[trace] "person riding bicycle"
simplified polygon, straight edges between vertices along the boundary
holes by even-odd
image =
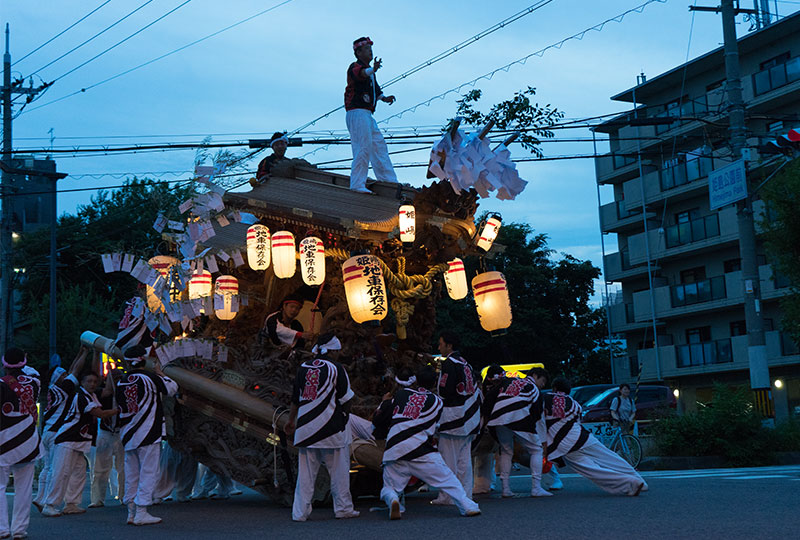
[[[629,433],[632,429],[635,421],[636,407],[634,402],[630,395],[631,391],[630,387],[626,382],[619,385],[619,395],[612,400],[610,408],[612,419],[612,424],[620,426],[624,433]]]

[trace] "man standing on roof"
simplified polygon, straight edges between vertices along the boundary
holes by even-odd
[[[270,140],[270,146],[273,150],[273,154],[269,155],[260,162],[258,166],[255,181],[251,180],[251,185],[255,187],[266,182],[274,165],[279,162],[287,159],[285,155],[288,145],[288,139],[286,133],[279,132],[275,132]]]
[[[373,59],[372,42],[368,37],[361,37],[353,42],[353,48],[357,61],[352,63],[347,70],[347,84],[344,97],[347,127],[350,134],[353,159],[351,170],[350,189],[362,193],[371,193],[366,187],[367,171],[371,162],[378,180],[386,182],[397,182],[397,178],[390,159],[385,141],[373,117],[378,100],[391,104],[396,100],[393,95],[385,96],[375,78],[375,72],[380,69],[382,62],[380,58]]]

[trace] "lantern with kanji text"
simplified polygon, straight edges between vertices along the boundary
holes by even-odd
[[[303,281],[308,285],[312,286],[321,285],[325,279],[325,250],[322,240],[316,237],[311,236],[305,238],[301,241],[299,246],[300,256],[300,265]]]
[[[501,216],[498,214],[492,214],[486,221],[480,233],[480,235],[477,241],[477,247],[484,252],[488,252],[491,248],[498,234],[501,227]]]
[[[414,242],[415,238],[415,207],[412,205],[402,205],[399,209],[399,224],[400,238],[401,242]]]
[[[248,228],[247,232],[246,241],[248,263],[251,269],[256,270],[264,270],[269,267],[270,261],[270,232],[268,227],[260,224],[255,224]]]
[[[372,255],[357,255],[346,260],[342,265],[343,279],[347,302],[351,316],[358,323],[384,320],[388,311],[388,299],[381,268],[376,257]]]

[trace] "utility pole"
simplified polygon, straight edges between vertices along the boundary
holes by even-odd
[[[12,229],[13,209],[12,184],[12,107],[12,94],[26,94],[29,100],[46,88],[47,84],[34,88],[32,84],[26,88],[21,80],[11,82],[11,60],[9,44],[9,24],[5,26],[5,52],[3,58],[3,85],[0,89],[2,96],[3,119],[2,162],[2,181],[0,185],[0,196],[2,200],[0,211],[0,351],[5,352],[13,343],[13,313],[14,309],[13,292],[13,250]]]
[[[761,294],[757,260],[756,237],[752,204],[752,198],[748,195],[744,200],[737,203],[739,243],[744,293],[745,316],[748,338],[748,353],[751,388],[754,392],[759,410],[765,416],[772,416],[773,409],[770,393],[770,383],[762,316]],[[735,22],[736,15],[743,13],[759,16],[758,9],[744,9],[734,5],[734,0],[721,0],[721,4],[718,8],[690,7],[690,10],[721,13],[722,19],[728,103],[730,140],[734,160],[748,157],[744,151],[746,145],[745,108],[743,100]]]

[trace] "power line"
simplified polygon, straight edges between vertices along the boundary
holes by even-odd
[[[226,27],[180,47],[143,63],[112,76],[92,84],[79,90],[33,108],[28,111],[29,112],[63,100],[91,89],[116,79],[144,67],[211,38],[269,12],[293,1],[294,0],[285,0],[279,3]]]
[[[392,79],[382,86],[385,88],[399,81],[432,65],[462,49],[474,43],[483,37],[495,32],[531,13],[552,2],[554,0],[540,0],[527,8],[496,24],[439,54],[414,67]],[[295,134],[340,110],[344,108],[344,104],[306,123],[292,131],[290,135]]]
[[[76,71],[81,68],[134,37],[142,32],[165,18],[192,1],[193,0],[184,0],[183,2],[166,13],[160,16],[135,32],[131,34],[89,59],[63,74],[53,80],[50,84],[54,83]]]
[[[60,56],[41,67],[31,73],[31,75],[35,74],[43,70],[77,50],[95,39],[143,8],[154,0],[148,0],[138,7],[102,30]]]
[[[62,35],[90,16],[103,7],[108,4],[112,0],[106,0],[106,1],[65,29],[48,40],[38,47],[14,62],[12,65],[15,65],[30,56]]]

